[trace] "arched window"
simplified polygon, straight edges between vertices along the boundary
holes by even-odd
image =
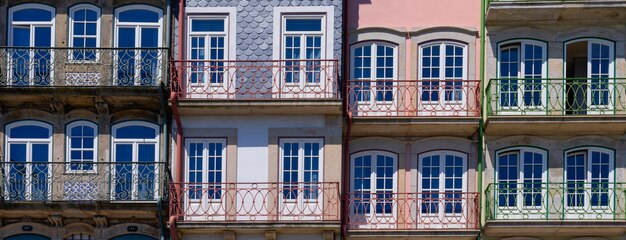
[[[140,121],[129,121],[114,125],[112,128],[112,137],[113,181],[112,195],[113,200],[155,200],[159,190],[158,178],[158,174],[159,169],[157,163],[158,156],[159,128],[157,125]]]
[[[359,102],[392,102],[394,97],[393,87],[395,79],[397,80],[398,65],[397,57],[398,53],[397,46],[382,42],[367,42],[357,44],[351,47],[352,65],[351,77],[353,81],[355,98]]]
[[[389,216],[395,212],[394,200],[397,189],[397,155],[388,152],[380,151],[367,151],[351,155],[351,162],[351,208],[352,214],[383,214]]]
[[[66,240],[90,240],[95,239],[95,238],[88,234],[80,233],[75,233],[77,234],[72,234],[69,236],[64,239]]]
[[[96,171],[94,163],[96,162],[97,153],[98,126],[92,122],[84,121],[77,121],[70,124],[66,127],[66,147],[67,145],[66,159],[67,165],[66,170],[71,172]]]
[[[596,207],[609,207],[613,200],[611,198],[616,194],[612,192],[614,188],[614,152],[610,149],[598,147],[583,147],[569,150],[565,152],[564,172],[566,184],[565,206],[570,209],[581,208],[586,209]]]
[[[467,155],[462,153],[451,151],[433,151],[419,155],[419,191],[423,200],[420,209],[423,215],[457,214],[463,213],[463,203],[467,198],[464,194],[466,191],[467,180],[466,173]]]
[[[70,8],[69,13],[69,47],[76,48],[96,48],[100,46],[100,21],[101,11],[99,7],[91,4],[79,4]],[[95,49],[86,49],[84,50],[74,50],[70,56],[72,60],[83,61],[95,61],[97,58],[97,53]]]
[[[8,180],[8,199],[15,200],[45,200],[49,199],[51,170],[49,163],[51,159],[52,126],[46,123],[28,120],[11,123],[6,126],[6,163],[7,165],[6,172]]]
[[[9,46],[22,48],[14,48],[8,53],[10,58],[9,75],[11,78],[10,84],[15,85],[49,85],[52,81],[53,52],[49,48],[54,46],[54,34],[55,8],[46,5],[35,3],[28,3],[15,6],[9,9],[9,36],[8,40]]]
[[[117,82],[118,85],[154,85],[158,76],[159,61],[162,57],[159,50],[154,48],[161,47],[163,10],[146,5],[130,5],[115,9],[115,47],[122,48],[131,48],[118,51],[116,72]]]
[[[499,44],[498,67],[499,76],[496,82],[492,83],[497,89],[499,93],[498,110],[506,114],[507,110],[510,114],[519,114],[545,113],[546,101],[545,87],[547,74],[547,44],[536,40],[514,40]]]
[[[512,219],[528,217],[528,213],[522,210],[528,208],[541,209],[545,207],[543,202],[545,193],[547,189],[547,151],[532,147],[513,147],[502,150],[496,152],[496,181],[495,190],[497,194],[496,205],[499,208],[500,216],[506,216]],[[536,214],[541,214],[541,211],[532,211]]]
[[[467,80],[467,45],[451,42],[436,42],[420,46],[420,53],[419,78],[421,82],[421,102],[440,105],[450,102],[461,102],[463,99],[463,80]]]

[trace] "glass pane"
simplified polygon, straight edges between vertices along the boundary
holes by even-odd
[[[115,137],[121,139],[152,139],[156,138],[157,133],[156,132],[153,128],[145,126],[127,126],[125,127],[117,128]]]
[[[26,126],[22,126],[11,128],[9,133],[9,137],[12,138],[46,138],[46,139],[50,137],[50,129],[44,127],[38,126],[28,125],[24,125]]]
[[[132,159],[133,155],[133,144],[116,144],[115,147],[114,172],[114,176],[113,181],[115,188],[113,199],[118,200],[132,200],[132,189],[133,183],[132,179],[133,169]]]
[[[119,13],[119,17],[118,21],[123,22],[146,22],[157,23],[159,20],[159,13],[147,10],[139,9],[134,9],[130,10],[127,10]]]
[[[203,20],[193,19],[191,25],[191,29],[192,31],[203,32],[223,32],[225,29],[225,22],[223,19],[219,19]]]
[[[320,19],[287,19],[286,22],[286,31],[321,31],[322,29],[322,20]]]
[[[49,156],[49,144],[32,144],[32,163],[33,161],[31,172],[31,198],[34,200],[44,200],[48,199],[49,183],[49,172],[48,168]]]
[[[141,85],[152,85],[156,83],[157,79],[159,66],[158,67],[159,55],[159,50],[155,49],[142,49],[141,52],[140,66],[141,72],[140,70]],[[158,47],[158,41],[159,37],[157,28],[141,28],[141,48],[154,48]]]
[[[136,57],[135,49],[124,49],[118,50],[117,63],[117,77],[118,85],[133,85],[135,80],[135,74],[136,66],[135,55]],[[135,28],[119,28],[118,35],[118,47],[123,48],[133,48],[136,46],[135,39]]]
[[[24,9],[16,11],[13,14],[13,21],[52,21],[53,16],[51,12],[46,10],[34,8],[30,8],[28,9]]]
[[[156,151],[155,153],[156,145],[154,144],[138,144],[138,162],[141,163],[137,165],[137,200],[155,200],[156,172],[156,165],[153,163],[156,162]]]

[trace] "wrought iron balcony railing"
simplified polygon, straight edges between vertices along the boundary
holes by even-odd
[[[626,220],[626,186],[622,183],[571,181],[570,182],[554,183],[531,182],[525,183],[498,183],[490,184],[486,190],[486,220],[533,220],[537,221],[598,220],[612,221],[617,220]]]
[[[2,177],[0,187],[0,201],[9,202],[82,202],[107,201],[111,202],[120,201],[156,201],[165,189],[164,182],[166,171],[163,163],[132,162],[106,163],[76,163],[54,162],[1,162],[0,167]]]
[[[155,86],[164,81],[167,71],[168,54],[166,48],[39,48],[11,47],[0,47],[0,86],[91,86]]]
[[[349,193],[349,205],[348,228],[366,230],[443,230],[447,229],[460,230],[476,230],[479,226],[479,194],[466,192],[420,192],[416,193]]]
[[[179,222],[291,222],[295,221],[310,222],[338,222],[340,209],[339,182],[280,182],[278,183],[170,183],[170,215],[178,218]]]
[[[346,95],[349,99],[348,110],[352,112],[355,117],[374,117],[378,116],[397,117],[475,117],[480,116],[480,81],[476,80],[350,80],[348,84],[348,91]]]
[[[338,99],[338,73],[339,69],[337,60],[288,60],[266,61],[211,61],[189,60],[187,61],[172,61],[171,71],[172,75],[171,80],[172,91],[177,92],[181,98],[195,99],[230,100],[268,100],[277,99],[281,100],[298,99]]]
[[[622,78],[564,78],[560,79],[536,78],[511,78],[507,79],[491,79],[487,87],[487,111],[490,116],[513,115],[533,115],[556,116],[581,115],[621,115],[626,114],[626,79]]]

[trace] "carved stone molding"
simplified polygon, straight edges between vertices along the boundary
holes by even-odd
[[[52,214],[47,217],[47,219],[51,227],[58,228],[62,227],[63,225],[63,220],[61,215],[59,214]]]
[[[97,215],[93,217],[95,224],[96,228],[106,228],[108,224],[106,217],[101,215]]]

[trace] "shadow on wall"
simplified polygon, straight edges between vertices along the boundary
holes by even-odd
[[[359,13],[359,7],[362,5],[370,5],[372,4],[372,0],[349,0],[347,8],[348,16],[347,22],[348,28],[347,30],[350,31],[355,30],[359,28],[358,23],[360,18]]]

